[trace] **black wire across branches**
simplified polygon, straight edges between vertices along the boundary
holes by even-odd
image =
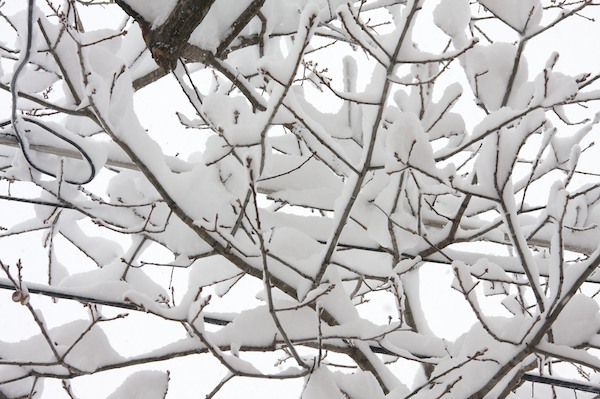
[[[10,121],[5,121],[0,123],[0,128],[11,124],[16,138],[26,160],[31,167],[37,171],[46,175],[56,178],[57,175],[38,165],[32,160],[26,143],[24,142],[22,129],[23,121],[37,125],[46,131],[77,149],[81,154],[90,167],[89,175],[81,181],[65,180],[67,183],[80,185],[88,183],[93,180],[96,174],[96,169],[90,156],[84,149],[72,140],[68,138],[56,131],[37,119],[29,117],[19,117],[17,113],[17,106],[18,94],[17,83],[20,75],[27,64],[31,54],[33,26],[33,14],[34,0],[28,0],[28,14],[25,50],[17,66],[11,81],[10,89],[12,105]]]
[[[67,292],[64,292],[64,289],[56,290],[51,287],[42,288],[28,285],[27,291],[30,293],[56,298],[75,300],[87,304],[96,304],[137,311],[145,311],[134,304],[125,302],[94,298],[89,296],[85,296]],[[528,373],[524,373],[521,379],[528,382],[544,384],[584,392],[600,394],[600,386],[544,376]],[[204,316],[204,322],[208,324],[223,326],[230,324],[231,320],[216,317]],[[396,356],[395,354],[379,346],[370,345],[370,349],[375,353],[392,356]],[[8,281],[4,281],[0,278],[0,289],[9,290],[13,290],[16,288]]]

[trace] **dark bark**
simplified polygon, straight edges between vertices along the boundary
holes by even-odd
[[[205,17],[215,0],[179,0],[177,4],[165,22],[159,27],[148,32],[145,38],[148,49],[149,48],[156,63],[165,70],[169,71],[173,69],[192,33]]]
[[[139,13],[134,10],[123,0],[117,0],[117,4],[127,13],[135,19],[140,25],[145,42],[155,61],[164,71],[171,71],[175,66],[177,61],[180,57],[192,33],[203,20],[208,13],[215,0],[179,0],[171,13],[163,24],[157,28],[151,29],[151,23],[143,19]]]
[[[245,10],[238,18],[231,27],[231,31],[219,46],[216,52],[217,58],[221,58],[229,46],[247,24],[259,13],[261,8],[265,1],[266,0],[254,0]]]
[[[163,76],[174,68],[177,61],[180,57],[196,62],[203,61],[207,56],[206,51],[198,48],[188,43],[189,38],[197,26],[202,22],[215,0],[179,0],[177,4],[165,22],[160,27],[151,29],[152,21],[147,21],[123,0],[115,0],[118,5],[139,24],[147,47],[151,52],[155,61],[161,68],[136,82],[140,87]],[[254,0],[249,5],[237,18],[226,37],[221,42],[213,56],[217,58],[225,58],[230,45],[243,29],[259,12],[265,0]]]

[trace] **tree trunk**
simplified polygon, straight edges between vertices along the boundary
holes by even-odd
[[[195,28],[200,24],[208,13],[215,0],[179,0],[167,19],[161,26],[151,29],[151,23],[143,19],[139,13],[134,10],[123,0],[117,0],[117,4],[128,14],[134,18],[140,25],[144,39],[148,48],[151,52],[156,63],[167,72],[171,71],[174,67]]]

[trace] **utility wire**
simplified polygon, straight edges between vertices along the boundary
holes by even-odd
[[[23,121],[37,125],[54,136],[76,148],[81,154],[90,167],[90,172],[87,178],[81,181],[65,180],[67,183],[80,185],[88,183],[93,180],[96,174],[96,170],[92,160],[88,153],[80,146],[72,140],[68,138],[36,119],[24,116],[20,118],[17,113],[18,92],[17,85],[18,79],[29,60],[31,53],[33,30],[33,14],[34,0],[28,0],[26,43],[24,54],[18,64],[12,78],[10,87],[12,106],[10,124],[11,124],[16,138],[26,160],[31,167],[37,171],[46,175],[56,178],[56,174],[45,169],[37,165],[30,156],[28,146],[24,141],[24,136],[22,130]],[[0,127],[8,125],[8,121],[0,122]]]
[[[526,373],[520,379],[534,383],[541,383],[574,390],[593,393],[600,394],[600,386],[596,385],[588,384],[566,380],[550,377],[542,376],[534,374]]]
[[[47,286],[43,287],[39,285],[26,283],[27,289],[28,292],[53,298],[72,300],[78,301],[84,304],[93,304],[109,306],[118,308],[136,311],[144,311],[134,304],[126,302],[93,297],[79,294],[75,292],[69,292],[69,288],[55,288]],[[232,322],[231,321],[220,318],[208,317],[204,316],[204,321],[209,324],[224,326]],[[7,279],[0,278],[0,289],[11,290],[11,291],[15,290],[14,285]]]
[[[79,301],[85,304],[96,304],[136,311],[145,311],[134,304],[120,301],[96,298],[71,292],[67,289],[63,288],[58,289],[51,287],[32,284],[26,284],[29,293],[41,295],[56,298]],[[600,394],[600,386],[573,381],[527,373],[521,377],[522,380],[534,383],[545,384],[578,391]],[[208,324],[223,326],[229,325],[232,321],[223,318],[204,316],[204,322]],[[386,349],[379,346],[371,345],[370,349],[375,353],[392,356],[396,356],[396,354]],[[0,278],[0,289],[16,290],[10,280]]]

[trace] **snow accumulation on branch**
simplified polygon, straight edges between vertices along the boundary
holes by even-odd
[[[435,399],[477,399],[590,398],[600,393],[600,309],[598,299],[600,252],[600,178],[595,145],[600,117],[596,42],[600,4],[593,0],[358,0],[114,0],[0,2],[0,267],[0,398],[120,398],[239,397],[240,391],[256,397]]]

